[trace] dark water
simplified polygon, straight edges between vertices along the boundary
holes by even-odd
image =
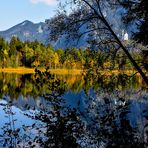
[[[141,79],[136,76],[130,77],[125,75],[111,76],[93,76],[92,74],[82,75],[52,75],[45,73],[38,73],[34,75],[18,75],[1,73],[0,76],[0,148],[10,147],[15,148],[21,147],[26,148],[34,147],[35,148],[43,147],[48,148],[52,147],[63,148],[74,148],[78,147],[87,148],[108,148],[112,147],[123,148],[144,148],[148,147],[148,93]]]

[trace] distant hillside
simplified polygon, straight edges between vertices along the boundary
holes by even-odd
[[[13,36],[15,36],[19,38],[19,39],[23,41],[28,41],[26,40],[32,41],[37,40],[45,44],[47,41],[47,34],[45,30],[45,23],[41,22],[36,24],[30,21],[27,20],[23,22],[14,26],[9,29],[5,31],[0,31],[0,36],[7,40],[8,41],[10,41]]]

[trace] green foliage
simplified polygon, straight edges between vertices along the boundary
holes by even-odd
[[[122,51],[118,50],[114,55],[110,51],[105,51],[86,49],[84,50],[75,48],[61,49],[56,49],[56,50],[50,45],[47,46],[43,45],[37,41],[31,42],[21,42],[18,38],[14,37],[13,36],[11,40],[8,44],[3,38],[0,38],[0,67],[4,68],[5,67],[14,67],[23,66],[32,68],[35,67],[47,67],[53,69],[61,68],[72,69],[84,69],[88,70],[88,68],[91,72],[95,73],[100,70],[108,69],[111,70],[115,69],[117,70],[122,69],[120,70],[125,70],[133,69],[132,65],[125,54]],[[138,45],[134,45],[137,49],[138,47],[138,52],[136,51],[132,51],[131,54],[133,57],[139,64],[142,68],[147,66],[143,66],[145,62],[146,57],[143,53],[144,50],[145,52],[145,47],[139,44]]]

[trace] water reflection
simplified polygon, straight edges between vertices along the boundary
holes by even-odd
[[[128,89],[139,89],[144,87],[144,85],[142,82],[141,77],[137,76],[130,77],[124,74],[125,75],[115,75],[107,76],[103,75],[103,76],[99,74],[95,76],[91,74],[81,75],[52,75],[48,77],[46,76],[48,75],[42,73],[42,75],[30,74],[20,75],[14,74],[0,73],[0,95],[1,97],[6,94],[10,94],[12,100],[12,98],[17,98],[21,94],[24,96],[29,95],[33,96],[37,96],[49,91],[50,83],[51,85],[53,81],[60,80],[58,85],[61,87],[64,87],[65,91],[70,90],[75,93],[79,93],[82,89],[87,93],[92,88],[95,90],[99,88],[102,89],[106,89],[112,91],[115,89],[121,90]]]
[[[56,147],[73,148],[77,147],[94,148],[98,147],[102,148],[113,147],[148,147],[148,97],[147,90],[142,87],[139,77],[128,78],[128,76],[115,76],[107,77],[88,75],[67,76],[53,75],[46,73],[37,72],[35,75],[15,75],[1,74],[0,77],[1,92],[0,93],[1,97],[0,104],[0,115],[1,119],[0,128],[0,147]]]

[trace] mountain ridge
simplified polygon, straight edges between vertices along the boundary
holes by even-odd
[[[46,27],[45,23],[41,22],[37,23],[34,23],[28,20],[26,20],[6,30],[2,31],[0,31],[0,36],[4,38],[5,40],[10,41],[13,36],[19,37],[18,38],[22,41],[33,41],[38,40],[40,42],[45,44],[47,40],[47,35],[45,29],[45,25]]]

